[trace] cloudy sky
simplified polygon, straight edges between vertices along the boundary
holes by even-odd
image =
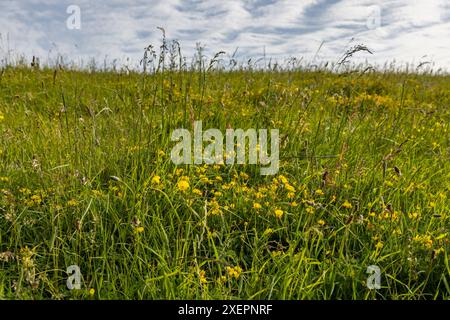
[[[68,60],[85,61],[93,57],[100,61],[117,59],[123,62],[127,59],[137,64],[142,56],[144,47],[149,44],[159,45],[161,34],[157,27],[164,27],[169,39],[178,39],[185,55],[192,56],[197,42],[204,46],[209,54],[222,50],[230,55],[237,49],[237,55],[243,59],[251,58],[255,60],[264,56],[277,58],[296,57],[315,61],[336,61],[348,46],[363,43],[373,50],[374,55],[362,54],[358,57],[380,65],[386,61],[412,62],[433,61],[436,68],[450,69],[450,0],[225,0],[108,0],[0,0],[0,56],[21,54],[39,56],[42,61],[62,53]],[[76,11],[71,10],[74,4],[80,9],[80,25],[78,29]]]

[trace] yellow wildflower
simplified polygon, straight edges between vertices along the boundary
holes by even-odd
[[[345,200],[343,204],[341,205],[345,208],[348,209],[352,208],[352,204],[346,200]]]
[[[217,279],[218,283],[222,285],[223,284],[225,283],[227,279],[225,275],[224,277],[223,275],[221,276]]]
[[[324,194],[324,193],[321,189],[317,189],[315,192],[315,194],[319,196],[323,196]]]
[[[282,218],[284,214],[283,210],[280,209],[276,209],[275,212],[275,216],[278,218]]]
[[[23,194],[27,195],[31,194],[31,190],[27,188],[23,188],[19,189],[19,192]]]
[[[314,207],[307,207],[306,210],[306,212],[310,214],[314,213],[315,210]]]
[[[151,182],[154,185],[159,185],[161,182],[161,177],[157,175],[156,175],[152,177]]]
[[[379,241],[375,246],[376,249],[379,250],[382,248],[383,248],[384,245],[383,242]]]
[[[259,191],[255,193],[255,197],[258,199],[261,199],[265,197],[265,195],[261,192]]]
[[[250,178],[249,177],[248,174],[247,174],[244,172],[240,172],[240,174],[239,174],[241,178],[246,179]]]
[[[283,252],[284,251],[278,250],[274,250],[276,251],[271,251],[272,257],[276,257],[281,255]]]
[[[287,189],[288,191],[293,193],[294,192],[297,190],[292,186],[289,184],[285,184],[286,191]]]
[[[144,227],[140,226],[137,227],[133,230],[137,233],[141,233],[144,232]]]
[[[238,266],[233,267],[227,266],[226,269],[230,277],[239,278],[240,274],[242,273],[242,269]]]
[[[260,204],[256,202],[254,203],[253,204],[253,208],[256,209],[261,209],[262,208],[261,204]]]
[[[99,197],[103,195],[102,191],[95,189],[93,190],[92,191],[93,195],[97,197]]]
[[[68,201],[67,204],[69,206],[74,207],[78,205],[78,201],[74,199],[72,199]]]
[[[205,284],[207,283],[206,274],[207,273],[203,270],[201,270],[200,269],[199,274],[200,283]]]
[[[279,175],[279,178],[283,184],[287,184],[289,183],[287,178],[285,176],[281,175]]]
[[[189,182],[185,180],[180,180],[177,184],[178,189],[181,191],[185,191],[189,189],[190,187]]]

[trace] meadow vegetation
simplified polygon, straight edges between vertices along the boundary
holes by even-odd
[[[449,125],[450,121],[450,79],[449,75],[365,70],[342,71],[287,69],[254,70],[250,68],[221,69],[213,67],[220,57],[188,67],[181,61],[155,55],[150,46],[144,59],[145,73],[122,70],[74,70],[66,67],[4,66],[0,72],[0,299],[389,299],[450,299]],[[275,176],[261,176],[258,165],[174,165],[170,158],[172,131],[178,128],[191,129],[195,120],[202,120],[204,128],[280,129],[280,170]],[[68,290],[66,268],[75,264],[81,268],[82,290]],[[366,287],[367,267],[376,264],[381,270],[381,289],[372,290]]]

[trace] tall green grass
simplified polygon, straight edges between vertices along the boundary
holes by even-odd
[[[157,61],[144,73],[113,71],[80,71],[55,68],[4,67],[0,80],[0,297],[4,299],[355,299],[433,299],[450,297],[449,238],[449,155],[450,77],[442,75],[377,72],[279,71],[243,70],[227,71],[214,68],[215,62],[201,63],[189,70],[180,59],[167,69],[150,47],[146,62]],[[274,176],[261,176],[255,165],[216,166],[174,166],[170,160],[170,133],[179,127],[192,130],[193,120],[203,120],[203,128],[279,128],[281,136],[280,173]],[[82,290],[68,290],[66,268],[74,264],[81,266]],[[372,264],[381,268],[381,289],[372,290],[366,287],[367,269]],[[176,185],[181,180],[189,181],[189,190],[182,191]]]

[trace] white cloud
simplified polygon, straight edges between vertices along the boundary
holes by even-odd
[[[265,50],[267,56],[278,58],[293,56],[311,59],[323,41],[324,43],[316,59],[336,61],[348,44],[364,43],[375,51],[373,56],[361,55],[362,59],[381,64],[387,61],[418,62],[424,59],[432,59],[437,67],[450,68],[450,5],[447,0],[278,0],[211,0],[207,1],[193,0],[131,0],[127,1],[73,0],[0,0],[2,8],[0,12],[0,56],[7,54],[6,34],[9,38],[9,46],[15,54],[36,55],[44,60],[59,53],[75,61],[92,57],[102,62],[103,57],[124,59],[128,57],[137,64],[141,57],[144,47],[150,43],[159,46],[161,33],[156,27],[164,27],[169,38],[179,40],[186,55],[191,56],[194,52],[196,42],[202,43],[210,54],[224,49],[231,55],[238,46],[242,57],[260,58]],[[66,8],[73,3],[81,7],[82,30],[67,30],[66,25]],[[374,27],[373,20],[367,20],[379,11],[379,27]]]

